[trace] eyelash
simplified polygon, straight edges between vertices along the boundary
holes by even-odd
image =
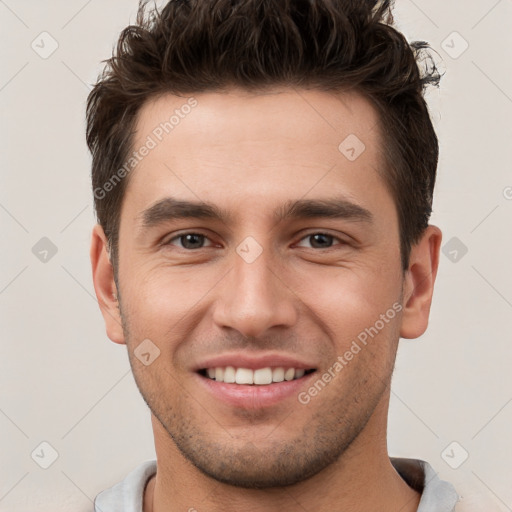
[[[202,233],[194,231],[188,231],[175,236],[162,244],[163,246],[173,245],[172,242],[180,239],[189,235],[196,235],[203,236],[204,238],[209,240],[208,236]],[[324,235],[330,237],[334,240],[338,241],[342,245],[348,245],[348,243],[340,238],[336,236],[326,232],[320,231],[314,231],[316,232],[311,232],[303,236],[299,241],[300,242],[306,239],[315,235]],[[188,252],[197,251],[208,247],[202,247],[195,249],[187,249],[182,247],[178,247],[181,249]],[[323,250],[328,250],[333,249],[333,247],[328,247]],[[314,249],[321,250],[322,248],[311,248]]]

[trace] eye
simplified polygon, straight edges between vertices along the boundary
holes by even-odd
[[[189,250],[200,249],[204,247],[205,240],[209,240],[207,236],[200,233],[190,232],[186,232],[188,233],[183,233],[170,239],[162,245],[176,245],[172,242],[179,240],[181,248]],[[210,244],[210,246],[214,244]]]
[[[194,250],[201,249],[205,247],[209,247],[214,245],[206,235],[195,232],[185,232],[173,237],[163,244],[177,246],[186,250]],[[346,242],[339,238],[327,233],[319,232],[311,233],[303,237],[297,246],[305,247],[302,241],[310,241],[310,247],[317,249],[328,249],[332,247],[334,241],[338,241],[342,245],[346,245]],[[208,240],[209,244],[205,245]]]
[[[316,233],[311,233],[302,238],[301,241],[311,239],[311,246],[314,248],[324,249],[328,249],[332,247],[332,242],[335,240],[339,241],[342,245],[346,245],[346,242],[339,238],[334,236],[327,233],[318,232]],[[300,247],[300,241],[298,245]]]

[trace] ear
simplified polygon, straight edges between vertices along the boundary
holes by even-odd
[[[105,322],[107,335],[114,343],[124,344],[125,342],[117,296],[117,290],[114,278],[113,268],[109,256],[107,239],[101,226],[97,223],[93,229],[91,243],[90,255],[95,292],[99,306]]]
[[[400,337],[410,339],[420,337],[427,329],[435,279],[437,274],[442,233],[438,227],[429,225],[418,243],[411,248],[409,267],[405,273],[404,284],[404,305],[400,333]]]

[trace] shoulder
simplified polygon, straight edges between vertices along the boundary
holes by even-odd
[[[147,482],[156,472],[157,467],[155,459],[143,463],[138,466],[127,475],[123,480],[112,487],[103,491],[97,495],[94,501],[95,512],[142,512],[142,506],[144,491]]]
[[[420,504],[417,512],[483,512],[500,512],[505,509],[500,508],[487,491],[474,485],[474,481],[461,471],[454,472],[449,482],[440,478],[439,474],[428,462],[418,459],[390,458],[393,465],[402,478],[412,487],[422,493]]]
[[[409,486],[421,493],[421,499],[417,512],[460,512],[454,508],[458,502],[459,496],[452,484],[444,480],[442,480],[428,462],[418,459],[390,458],[391,462],[398,473]]]
[[[453,477],[452,481],[456,489],[459,496],[459,500],[456,507],[455,512],[501,512],[511,510],[500,500],[493,493],[484,483],[476,479],[473,474],[466,472],[458,471]]]

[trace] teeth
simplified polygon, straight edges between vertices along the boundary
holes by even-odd
[[[292,368],[288,368],[290,369],[287,369],[284,375],[284,379],[287,381],[293,380],[295,374],[295,370]]]
[[[270,368],[261,368],[263,369],[258,369],[254,371],[254,384],[260,385],[271,384],[272,382],[272,369]]]
[[[280,382],[284,381],[284,377],[285,373],[284,368],[274,368],[272,374],[272,381],[275,382]]]
[[[224,379],[223,379],[225,383],[232,383],[236,382],[236,371],[234,367],[230,366],[229,366],[225,368],[224,373]]]
[[[253,376],[253,371],[249,369],[242,368],[238,368],[236,371],[235,379],[237,384],[253,384],[254,377]]]
[[[223,368],[224,367],[209,368],[206,370],[207,376],[211,379],[221,382],[242,384],[249,385],[266,385],[279,382],[289,381],[303,377],[305,373],[305,369],[286,368],[280,367],[274,368],[266,367],[255,370],[244,368],[236,368],[230,366]]]

